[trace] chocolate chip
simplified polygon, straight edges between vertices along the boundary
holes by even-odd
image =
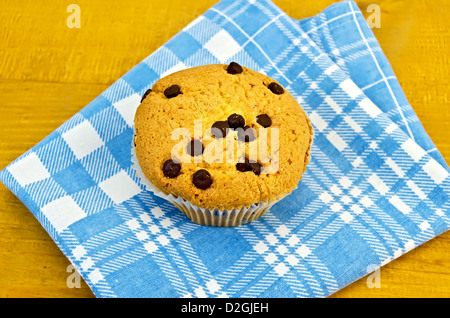
[[[237,136],[240,141],[249,142],[250,142],[256,139],[256,134],[255,129],[252,128],[248,126],[244,126],[243,128],[238,130]]]
[[[244,161],[245,162],[238,162],[236,165],[237,170],[241,172],[243,172],[248,171],[249,167],[249,161],[246,157]]]
[[[199,140],[192,140],[187,146],[187,153],[192,156],[199,156],[203,154],[204,148],[202,142]]]
[[[284,93],[284,90],[282,86],[274,82],[273,82],[269,84],[268,88],[275,94],[279,95]]]
[[[227,121],[216,121],[212,126],[212,134],[217,138],[222,138],[226,137],[227,134],[230,127],[229,126]]]
[[[164,94],[166,97],[171,98],[178,96],[180,93],[181,95],[181,88],[177,85],[175,84],[165,89]]]
[[[254,162],[250,163],[248,159],[246,157],[244,162],[238,162],[236,165],[237,170],[241,172],[251,171],[256,175],[260,175],[262,166],[258,163]]]
[[[170,159],[166,161],[165,161],[163,165],[163,174],[168,178],[173,178],[177,177],[180,173],[181,168],[181,164],[177,163]]]
[[[147,95],[151,93],[153,91],[150,89],[148,89],[144,94],[142,97],[141,102],[142,103],[147,96]]]
[[[230,128],[234,129],[238,128],[246,126],[245,125],[245,121],[244,117],[238,114],[234,113],[228,117],[227,121]]]
[[[261,171],[261,165],[258,163],[249,163],[249,169],[254,173],[256,174],[254,175],[260,175]]]
[[[202,169],[197,171],[196,171],[193,176],[193,182],[196,187],[200,189],[204,190],[210,187],[212,183],[212,178],[210,174],[207,170]]]
[[[257,123],[265,128],[270,127],[272,123],[271,118],[266,114],[261,114],[256,117]]]
[[[231,62],[227,68],[227,72],[230,74],[239,74],[243,72],[243,68],[237,63],[233,62]]]

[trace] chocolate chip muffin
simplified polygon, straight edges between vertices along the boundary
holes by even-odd
[[[309,154],[313,131],[307,116],[295,99],[276,81],[265,75],[232,62],[228,65],[206,65],[183,70],[169,75],[159,80],[144,95],[135,115],[134,149],[137,163],[143,176],[159,193],[177,206],[195,222],[208,225],[232,226],[248,222],[262,215],[276,202],[290,193],[296,188],[309,160]]]

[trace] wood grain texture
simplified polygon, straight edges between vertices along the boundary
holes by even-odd
[[[48,2],[40,0],[20,0],[0,3],[0,156],[0,169],[29,149],[86,105],[131,68],[163,44],[190,22],[214,4],[215,0],[184,1],[178,0],[165,1],[147,0],[87,1],[87,0]],[[375,3],[381,6],[381,28],[373,30],[391,63],[410,102],[427,131],[446,160],[450,163],[450,121],[449,92],[450,37],[449,0],[357,1],[363,13],[369,4]],[[80,288],[67,288],[69,262],[27,208],[4,186],[0,184],[0,297],[94,297],[89,288],[83,281]],[[381,288],[368,288],[365,277],[336,293],[330,297],[450,297],[450,233],[447,232],[381,268]],[[275,0],[276,4],[294,18],[302,18],[316,14],[335,1]],[[77,3],[81,9],[81,29],[69,29],[65,23],[69,14],[65,10],[70,3]]]

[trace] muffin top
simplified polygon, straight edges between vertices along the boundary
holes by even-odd
[[[296,188],[309,160],[309,152],[312,139],[312,128],[305,113],[297,102],[279,83],[267,76],[233,62],[228,65],[215,64],[196,67],[173,73],[159,80],[144,95],[135,115],[135,132],[134,141],[137,160],[146,178],[161,191],[184,199],[201,208],[228,210],[258,203],[279,200]]]

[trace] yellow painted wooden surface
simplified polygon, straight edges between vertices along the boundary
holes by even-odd
[[[17,0],[0,2],[0,169],[37,143],[92,100],[128,70],[163,44],[190,22],[214,4],[215,0],[184,1],[129,0],[101,1],[74,0],[70,1]],[[364,13],[369,4],[375,3],[381,6],[381,28],[373,30],[391,63],[408,98],[429,134],[445,158],[450,163],[450,107],[449,103],[450,65],[450,0],[427,0],[391,1],[366,0],[357,2]],[[31,213],[6,187],[0,184],[0,297],[93,297],[92,293],[83,281],[80,288],[67,288],[66,281],[71,273],[67,271],[68,261]],[[450,233],[447,232],[383,267],[381,271],[381,288],[368,288],[364,277],[330,297],[450,297]],[[316,14],[334,1],[327,0],[275,0],[276,4],[294,18],[302,18]],[[69,29],[66,24],[67,5],[77,3],[81,9],[81,29]]]

